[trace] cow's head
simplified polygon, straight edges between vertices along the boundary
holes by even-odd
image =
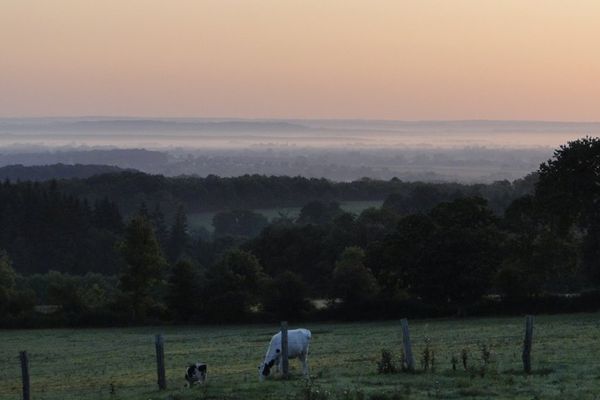
[[[268,363],[264,363],[260,366],[258,367],[259,373],[259,380],[262,381],[268,376],[270,375],[270,371],[274,364],[275,364],[275,360],[272,360]]]

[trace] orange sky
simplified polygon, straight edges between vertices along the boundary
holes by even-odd
[[[0,116],[47,116],[90,115],[267,117],[425,119],[505,119],[600,120],[600,1],[592,0],[114,0],[0,0]]]

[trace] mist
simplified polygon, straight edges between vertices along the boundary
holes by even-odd
[[[89,117],[85,118],[0,118],[0,165],[95,164],[137,169],[146,172],[170,176],[185,175],[205,175],[234,176],[252,173],[270,175],[298,175],[344,181],[366,178],[432,181],[483,182],[518,179],[537,169],[540,163],[549,158],[555,148],[577,138],[600,134],[600,123],[525,121],[421,121],[204,119],[178,118],[159,119]]]

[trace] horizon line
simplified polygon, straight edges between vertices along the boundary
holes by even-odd
[[[0,120],[32,120],[53,119],[57,120],[76,119],[99,119],[122,120],[128,119],[137,120],[150,120],[154,121],[169,120],[212,120],[235,121],[258,121],[262,122],[277,121],[327,121],[331,122],[342,121],[371,122],[393,122],[416,123],[447,123],[490,122],[537,123],[578,124],[600,124],[600,120],[556,120],[534,119],[500,119],[482,118],[438,119],[401,119],[379,118],[362,118],[358,117],[340,118],[333,117],[329,118],[291,117],[259,117],[195,116],[147,116],[125,115],[63,115],[59,116],[0,116]]]

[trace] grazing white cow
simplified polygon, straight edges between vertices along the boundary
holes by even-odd
[[[308,368],[307,359],[311,334],[310,330],[304,329],[288,330],[288,359],[297,358],[302,364],[303,375],[308,376]],[[281,353],[281,332],[279,332],[272,337],[263,362],[259,369],[259,380],[262,381],[265,377],[269,376],[271,368],[275,365],[278,372],[280,368],[282,360]]]

